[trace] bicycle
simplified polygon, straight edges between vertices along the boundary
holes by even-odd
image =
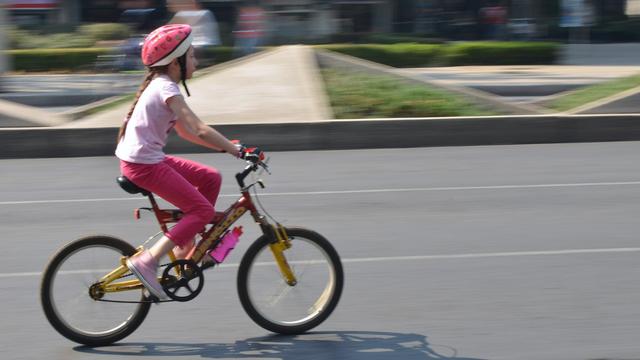
[[[162,274],[158,279],[170,300],[161,301],[149,294],[141,283],[127,268],[125,259],[144,249],[144,244],[137,248],[118,238],[102,235],[90,236],[73,241],[62,248],[51,258],[43,274],[40,292],[42,306],[49,323],[62,335],[72,341],[89,346],[108,345],[123,339],[135,331],[148,314],[151,304],[172,301],[187,302],[199,295],[204,285],[203,270],[217,266],[206,253],[215,248],[234,223],[248,211],[261,229],[262,235],[249,246],[240,262],[237,275],[237,291],[243,309],[254,322],[265,329],[279,334],[301,334],[317,326],[327,319],[337,305],[342,291],[344,279],[343,270],[339,255],[329,241],[314,231],[297,227],[285,227],[273,219],[259,202],[256,186],[265,187],[261,179],[245,186],[246,177],[260,169],[269,171],[266,163],[254,159],[235,177],[242,195],[223,212],[216,212],[212,221],[199,235],[195,247],[185,259],[177,259],[171,250],[168,254],[170,262],[161,266]],[[148,197],[152,207],[135,209],[135,217],[140,219],[140,210],[152,211],[162,230],[150,238],[147,242],[165,233],[169,225],[178,221],[182,215],[181,210],[160,208],[152,193],[138,187],[123,177],[118,177],[118,183],[127,192]],[[250,191],[252,187],[259,207],[274,222],[272,223],[256,208]]]

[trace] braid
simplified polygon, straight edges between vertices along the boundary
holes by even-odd
[[[128,112],[124,122],[120,127],[117,139],[118,143],[121,140],[125,133],[128,122],[132,115],[140,97],[144,91],[148,86],[157,73],[158,74],[166,73],[168,66],[160,66],[158,67],[152,67],[148,69],[147,73],[140,86],[137,92],[134,100]]]

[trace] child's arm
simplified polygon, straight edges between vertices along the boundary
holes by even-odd
[[[236,156],[239,154],[238,148],[223,135],[201,121],[189,107],[182,96],[175,96],[167,99],[167,104],[177,116],[178,120],[175,127],[179,136],[191,142],[217,150],[222,150]]]

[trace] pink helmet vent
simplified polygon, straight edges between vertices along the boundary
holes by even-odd
[[[190,47],[192,40],[192,30],[189,25],[181,24],[165,25],[155,30],[146,37],[142,49],[141,57],[144,65],[151,67],[168,65],[173,60],[183,55]]]

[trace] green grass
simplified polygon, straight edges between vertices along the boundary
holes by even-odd
[[[423,85],[411,84],[391,76],[354,73],[333,69],[323,69],[322,73],[335,117],[339,119],[368,118],[413,117],[477,116],[482,115],[497,115],[496,112],[476,106],[456,95]]]
[[[616,94],[629,89],[640,86],[640,74],[631,76],[589,86],[568,93],[551,101],[545,106],[558,111],[567,111],[578,107]]]

